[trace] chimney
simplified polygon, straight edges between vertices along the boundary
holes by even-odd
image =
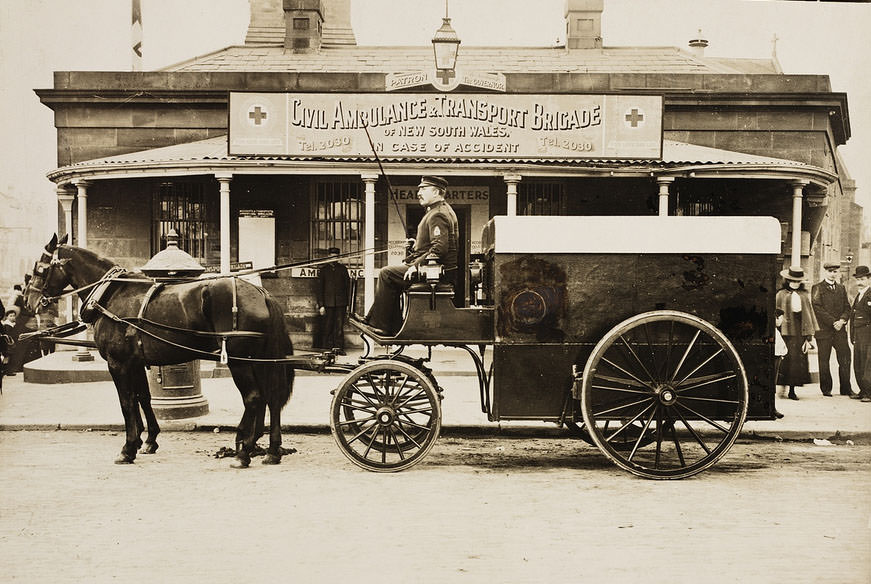
[[[566,0],[565,13],[567,31],[566,40],[566,48],[570,50],[575,49],[589,49],[602,47],[601,22],[604,0]]]
[[[323,13],[320,0],[283,0],[283,6],[285,22],[285,32],[284,47],[296,53],[307,53],[316,52],[320,50],[323,31]]]
[[[350,0],[323,0],[324,22],[322,41],[322,45],[356,45],[356,41],[351,22],[351,15]]]
[[[698,37],[690,40],[688,44],[690,48],[690,52],[697,57],[704,57],[705,49],[709,44],[707,40],[703,38],[701,29],[698,29]]]

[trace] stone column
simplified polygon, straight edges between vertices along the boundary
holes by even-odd
[[[364,314],[368,311],[374,301],[375,286],[374,275],[375,219],[375,186],[378,179],[378,174],[362,174],[361,177],[365,184],[364,227],[364,247],[367,251],[364,257]]]
[[[792,232],[790,266],[801,266],[801,255],[802,211],[803,189],[808,183],[807,181],[796,181],[791,183],[793,189],[792,196]]]
[[[658,216],[668,216],[669,192],[670,184],[674,182],[674,177],[659,177],[656,179],[659,186],[659,207]]]
[[[507,209],[506,214],[509,216],[515,216],[517,213],[517,185],[522,180],[522,176],[519,174],[505,174],[503,178],[507,186],[507,194],[506,199]]]
[[[87,190],[92,183],[79,179],[71,181],[77,190],[77,234],[76,243],[79,248],[87,248],[87,230],[88,226],[87,217]],[[72,356],[72,360],[76,362],[88,362],[96,360],[86,348],[82,347]],[[84,341],[87,337],[87,332],[82,332],[75,336]]]
[[[72,240],[72,207],[75,197],[73,193],[73,189],[67,184],[59,184],[56,189],[58,201],[63,211],[64,217],[63,230],[59,226],[58,235],[65,233],[69,235],[69,239]],[[65,296],[62,302],[62,307],[59,307],[59,316],[63,315],[66,322],[73,322],[73,296]]]
[[[231,229],[230,220],[230,184],[233,178],[232,173],[216,173],[215,178],[219,181],[220,191],[220,272],[225,275],[230,273],[230,264],[231,244],[230,235]]]
[[[72,181],[73,185],[77,188],[77,201],[78,205],[77,214],[77,236],[76,243],[78,247],[87,248],[87,229],[88,225],[87,220],[87,189],[93,184],[80,178]]]

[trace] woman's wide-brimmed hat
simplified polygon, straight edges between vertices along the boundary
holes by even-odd
[[[781,271],[780,274],[784,279],[791,281],[796,281],[800,282],[806,279],[804,271],[802,267],[798,266],[790,266],[789,268]]]

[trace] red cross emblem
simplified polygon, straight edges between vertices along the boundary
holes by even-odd
[[[625,118],[626,123],[632,127],[635,128],[644,122],[645,117],[643,112],[637,108],[633,108],[626,113]]]
[[[248,109],[248,119],[249,123],[256,126],[260,126],[265,124],[268,117],[267,111],[264,106],[259,105],[255,105]]]

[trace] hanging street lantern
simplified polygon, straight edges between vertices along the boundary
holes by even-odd
[[[447,17],[447,5],[446,7],[446,15],[441,26],[436,32],[432,40],[437,74],[443,83],[447,84],[455,75],[455,70],[460,42],[456,32],[450,25],[450,18]]]

